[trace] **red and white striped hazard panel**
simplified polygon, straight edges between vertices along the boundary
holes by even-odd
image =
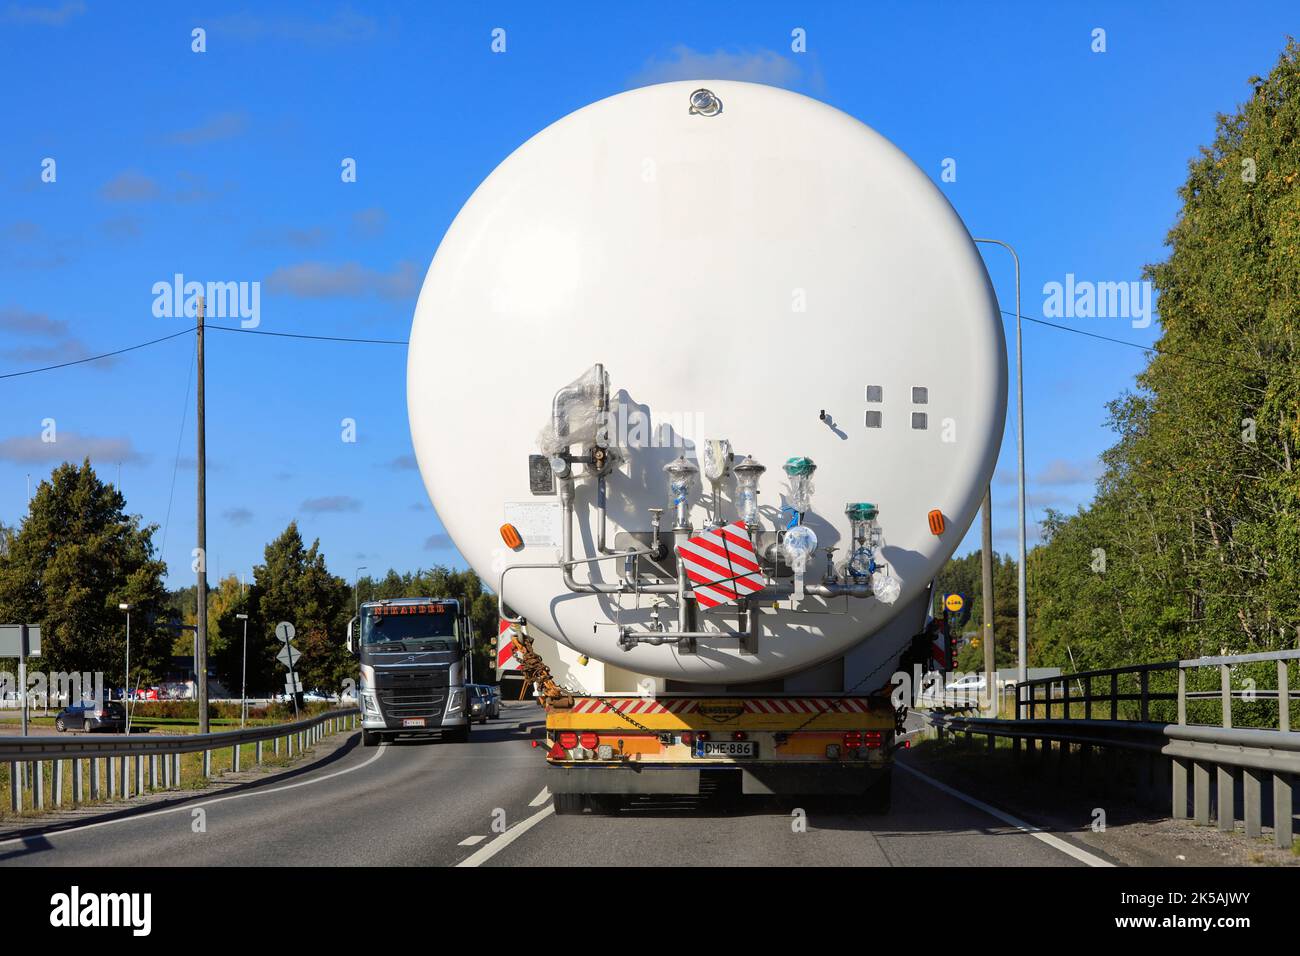
[[[516,656],[512,639],[511,625],[503,619],[499,621],[499,634],[497,650],[497,665],[500,670],[505,671],[518,670],[521,666]]]
[[[743,522],[737,521],[688,539],[676,549],[700,607],[707,608],[730,602],[762,589],[763,583],[757,557]]]

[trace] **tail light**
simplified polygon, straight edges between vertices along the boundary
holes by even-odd
[[[577,748],[579,744],[579,735],[575,732],[561,732],[558,736],[558,745],[566,750],[572,750]]]
[[[697,740],[702,741],[708,741],[710,738],[710,733],[707,731],[699,731],[695,736]]]
[[[862,733],[857,731],[843,733],[842,744],[844,748],[856,749],[862,746]]]
[[[869,731],[864,734],[865,746],[871,749],[880,749],[883,745],[883,739],[882,732],[878,731]]]
[[[732,740],[738,741],[747,740],[747,732],[737,730],[732,732],[731,737]]]
[[[562,760],[567,759],[568,753],[561,743],[556,742],[548,752],[548,758],[554,760]]]
[[[693,744],[695,736],[692,732],[687,731],[680,734],[681,744],[689,746]]]
[[[582,748],[589,750],[594,750],[598,746],[599,738],[597,734],[592,732],[583,732],[579,738]]]

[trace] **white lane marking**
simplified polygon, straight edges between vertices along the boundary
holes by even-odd
[[[554,804],[548,804],[535,814],[521,822],[482,847],[469,857],[457,864],[458,867],[478,867],[514,842],[517,838],[547,817],[554,814]]]
[[[458,846],[474,846],[486,839],[486,835],[472,835],[459,842]]]
[[[543,787],[543,789],[530,801],[529,806],[536,807],[541,805],[550,799],[551,795],[548,787]]]
[[[1114,867],[1114,864],[1079,848],[1059,838],[990,805],[953,788],[915,769],[900,762],[895,762],[895,766],[940,790],[970,805],[1035,838],[1057,850],[1091,867]]]
[[[246,797],[270,795],[324,782],[362,769],[377,761],[390,746],[386,743],[382,743],[373,756],[361,764],[332,773],[325,776],[265,790],[256,790],[214,798],[195,803],[186,803],[182,805],[69,828],[35,833],[0,841],[0,847],[16,843],[24,843],[35,838],[54,838],[126,822],[131,822],[150,817],[182,812],[188,812],[196,808],[209,806]]]

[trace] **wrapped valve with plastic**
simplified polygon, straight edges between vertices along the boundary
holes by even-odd
[[[871,581],[873,595],[883,604],[894,604],[901,592],[901,584],[888,569],[876,560],[876,555],[882,544],[883,537],[877,522],[879,512],[874,504],[867,502],[848,503],[844,511],[850,522],[852,546],[848,557],[839,567],[842,579],[851,582]]]
[[[881,542],[880,531],[877,524],[878,510],[874,504],[867,502],[856,502],[845,505],[845,513],[850,522],[852,543],[849,554],[840,568],[843,579],[849,581],[867,580],[876,570],[875,552]]]
[[[783,469],[789,480],[790,493],[789,497],[790,505],[800,517],[811,509],[811,497],[814,491],[813,476],[817,467],[810,457],[792,457],[784,464]]]
[[[794,600],[802,601],[804,594],[804,580],[809,562],[817,548],[817,537],[812,529],[802,524],[803,515],[811,510],[812,479],[817,467],[810,457],[792,457],[782,466],[790,485],[789,502],[794,514],[790,527],[785,532],[782,543],[783,553],[794,574]]]
[[[573,446],[608,445],[608,436],[602,433],[606,427],[608,399],[610,393],[609,378],[601,365],[594,365],[572,382],[560,389],[554,397],[551,420],[538,434],[538,444],[541,451],[549,456],[554,456]]]

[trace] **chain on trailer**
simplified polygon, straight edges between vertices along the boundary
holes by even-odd
[[[545,708],[567,710],[574,706],[574,697],[556,683],[548,665],[535,651],[533,639],[525,633],[526,623],[511,626],[511,640],[520,663],[520,668],[526,682],[534,685],[539,691],[539,696]]]
[[[520,661],[520,668],[527,682],[535,684],[541,690],[540,697],[546,709],[570,710],[574,704],[574,696],[556,683],[548,665],[534,649],[534,641],[526,632],[526,622],[511,627],[511,640]],[[610,706],[611,711],[634,728],[661,738],[663,733],[655,731],[614,707]]]

